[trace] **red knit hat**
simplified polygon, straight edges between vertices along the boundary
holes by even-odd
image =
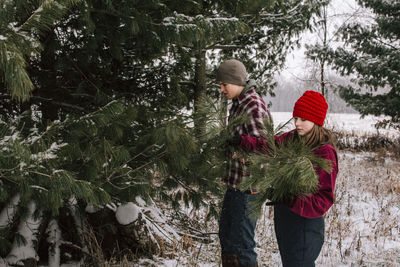
[[[318,92],[308,90],[297,100],[294,106],[293,113],[293,117],[298,117],[315,123],[322,126],[327,113],[328,105],[323,95]]]

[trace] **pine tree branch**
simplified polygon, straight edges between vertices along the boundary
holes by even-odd
[[[76,249],[87,255],[91,257],[93,257],[93,255],[92,255],[85,249],[77,245],[72,243],[73,242],[63,240],[59,240],[61,245],[65,245]]]
[[[187,228],[198,233],[202,235],[216,235],[219,233],[217,232],[203,232],[197,229],[190,226],[187,226]]]
[[[238,49],[245,48],[245,46],[243,45],[210,45],[209,47],[208,45],[206,49],[224,49],[222,50],[231,49]]]
[[[161,158],[168,153],[165,151],[162,152],[157,155],[150,161],[145,164],[142,165],[132,170],[134,172],[135,172],[151,164],[157,159]]]
[[[56,101],[52,99],[42,97],[38,96],[34,96],[30,98],[34,100],[45,101],[51,103],[58,106],[64,106],[64,107],[73,109],[81,111],[85,111],[86,109],[82,107],[75,105],[70,104],[68,103]]]
[[[120,165],[123,166],[129,163],[138,157],[142,155],[146,157],[149,157],[143,153],[145,153],[147,151],[156,146],[157,146],[156,144],[152,144],[146,148],[141,152],[137,154],[133,157],[127,161],[123,164]],[[117,168],[111,174],[107,176],[106,180],[109,181],[110,181],[113,176],[121,169]],[[130,172],[134,172],[148,165],[149,163],[142,165],[135,169],[130,171]],[[150,163],[153,162],[152,160]]]
[[[107,183],[116,189],[120,190],[122,190],[120,191],[125,190],[129,188],[137,186],[135,185],[137,184],[129,185],[125,187],[118,186],[111,182],[112,181],[107,181]]]
[[[393,45],[389,43],[385,42],[382,40],[374,36],[373,39],[374,40],[388,47],[393,49],[395,51],[399,51],[400,48]]]
[[[148,216],[144,213],[142,213],[146,220],[150,222],[156,227],[159,232],[160,233],[161,233],[168,239],[172,242],[174,241],[170,236],[166,235],[165,231],[162,229],[161,229],[159,225],[163,225],[167,224],[164,222],[160,222],[153,219],[149,216]],[[152,231],[150,230],[152,229],[148,229],[150,233],[154,231]]]
[[[184,188],[190,192],[195,193],[197,193],[196,190],[193,189],[182,181],[182,180],[173,175],[170,175],[171,179],[172,178],[176,181]]]
[[[71,59],[70,58],[70,62],[72,62],[72,65],[73,63],[75,69],[83,76],[85,80],[89,82],[93,87],[99,91],[101,91],[100,88],[97,87],[83,72],[79,67],[76,62],[75,62]]]
[[[276,13],[260,12],[260,17],[270,19],[272,18],[275,19],[279,17],[285,18],[286,19],[292,17],[293,17],[298,14],[297,9],[301,6],[302,2],[303,1],[299,1],[299,3],[291,9],[289,11],[280,13]],[[249,15],[253,17],[255,16],[253,15]],[[288,16],[289,15],[291,16]]]
[[[35,174],[49,178],[52,178],[52,176],[47,174],[35,171],[27,171],[30,173]]]
[[[1,179],[6,180],[10,182],[15,184],[19,184],[19,183],[9,178],[4,176],[0,176]]]

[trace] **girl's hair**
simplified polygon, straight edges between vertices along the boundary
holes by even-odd
[[[321,146],[327,144],[331,144],[335,149],[336,150],[337,149],[336,145],[336,141],[334,136],[331,131],[322,126],[318,125],[319,124],[314,124],[313,128],[311,130],[305,137],[305,144],[310,147],[314,150],[318,149]]]

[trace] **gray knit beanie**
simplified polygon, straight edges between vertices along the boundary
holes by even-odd
[[[241,86],[245,86],[246,85],[247,75],[246,69],[243,63],[235,59],[231,59],[225,61],[221,63],[217,71],[217,73],[216,78],[217,82],[221,82],[239,85]]]

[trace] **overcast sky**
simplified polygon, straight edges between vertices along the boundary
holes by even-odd
[[[358,13],[360,9],[355,0],[332,0],[332,1],[328,8],[328,27],[329,33],[328,38],[330,41],[330,46],[334,47],[340,45],[340,43],[335,42],[334,37],[337,30],[343,23],[348,22],[355,19],[360,19],[360,14]],[[288,78],[294,78],[293,75],[298,76],[303,73],[307,66],[307,60],[304,54],[305,50],[304,44],[312,44],[322,41],[317,31],[312,33],[308,31],[303,34],[301,43],[301,47],[297,49],[287,56],[286,66],[281,75]]]

